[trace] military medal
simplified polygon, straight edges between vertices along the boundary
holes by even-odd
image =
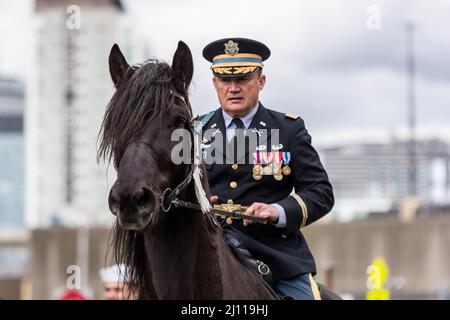
[[[291,173],[291,169],[288,165],[290,161],[290,152],[284,152],[282,153],[283,159],[283,161],[285,165],[282,169],[282,173],[285,175],[289,175]]]
[[[281,167],[281,163],[280,165],[276,164],[274,170],[274,176],[275,180],[279,181],[283,179],[283,177]]]
[[[274,176],[275,180],[279,181],[283,179],[282,171],[281,166],[281,164],[274,164]]]
[[[253,156],[255,164],[254,163],[253,170],[252,168],[254,174],[261,174],[262,172],[262,167],[260,163],[261,159],[259,158],[261,157],[260,152],[255,152]]]
[[[257,181],[261,180],[262,179],[262,175],[261,174],[253,173],[253,178]]]
[[[272,153],[270,152],[263,152],[263,161],[266,165],[264,168],[264,174],[267,175],[272,175],[273,173],[272,155]]]
[[[256,174],[260,174],[258,175],[262,174],[262,172],[263,170],[261,165],[257,164],[255,165],[254,165],[253,169],[253,173]]]
[[[282,156],[280,152],[272,152],[274,171],[274,176],[275,180],[279,181],[283,179],[282,170],[281,171],[282,161]]]
[[[289,166],[286,166],[282,168],[282,173],[285,175],[289,175],[291,172],[291,170]]]
[[[255,167],[253,169],[253,178],[258,181],[259,180],[262,178],[262,170],[263,172],[261,165],[255,165]]]
[[[260,152],[256,152],[254,155],[254,161],[256,162],[252,170],[253,172],[253,178],[258,181],[259,180],[263,177],[262,176],[263,169],[260,163],[261,159],[259,158],[261,157]]]

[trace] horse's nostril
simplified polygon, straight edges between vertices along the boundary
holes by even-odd
[[[141,189],[134,197],[135,204],[140,207],[144,207],[151,206],[153,203],[155,198],[154,197],[150,190],[145,189]]]
[[[119,206],[119,199],[116,197],[114,192],[113,191],[113,187],[110,191],[108,198],[108,205],[110,209],[110,210],[114,215],[117,213]]]

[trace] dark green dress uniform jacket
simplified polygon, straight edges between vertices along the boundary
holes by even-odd
[[[260,202],[270,204],[277,203],[284,208],[286,215],[286,227],[278,228],[273,225],[256,223],[246,226],[240,221],[233,222],[231,226],[237,232],[242,243],[255,257],[262,260],[270,266],[278,279],[287,279],[303,273],[317,273],[313,257],[301,232],[302,228],[321,218],[330,211],[334,203],[333,191],[326,172],[320,161],[318,154],[311,144],[311,137],[306,130],[304,122],[300,117],[268,109],[259,104],[258,109],[247,131],[247,135],[254,134],[260,138],[259,132],[267,131],[267,141],[261,141],[268,148],[264,151],[290,152],[291,158],[288,164],[292,172],[288,175],[283,175],[283,179],[279,181],[275,179],[273,175],[265,175],[259,180],[254,179],[252,170],[254,165],[252,161],[255,150],[246,145],[246,164],[240,164],[236,165],[211,163],[206,165],[207,176],[210,186],[211,194],[219,196],[219,203],[231,202],[248,206],[255,202]],[[217,149],[218,142],[215,138],[222,134],[226,142],[226,133],[222,111],[219,107],[214,113],[210,119],[202,128],[203,133],[209,130],[209,138],[203,139],[202,149],[208,151]],[[279,140],[274,145],[271,140],[276,140],[275,134],[271,134],[271,129],[279,129]],[[276,146],[276,150],[271,149]]]

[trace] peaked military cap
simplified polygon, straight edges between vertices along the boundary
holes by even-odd
[[[262,43],[254,40],[243,38],[225,38],[213,42],[209,44],[204,48],[203,53],[204,58],[212,63],[211,69],[216,77],[233,77],[246,76],[256,72],[257,69],[264,67],[262,62],[269,58],[270,54],[270,51],[268,47]]]

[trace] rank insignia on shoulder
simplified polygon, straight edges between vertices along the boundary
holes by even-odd
[[[285,112],[285,117],[295,120],[298,120],[296,119],[300,118],[300,116],[289,112],[287,112],[286,114]]]

